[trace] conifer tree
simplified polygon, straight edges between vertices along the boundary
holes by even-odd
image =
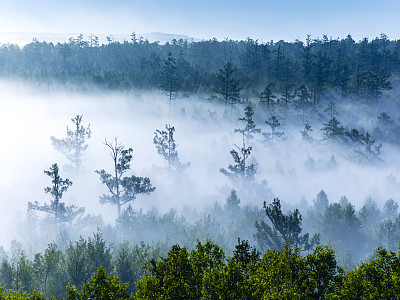
[[[229,103],[232,108],[234,104],[240,103],[240,93],[241,89],[239,81],[235,78],[236,69],[231,62],[227,62],[219,71],[217,74],[218,82],[218,87],[215,92],[220,95],[222,101],[223,101],[226,107]]]
[[[263,221],[254,223],[257,230],[255,237],[262,250],[271,249],[282,250],[285,244],[288,244],[292,247],[307,250],[311,249],[314,246],[319,244],[319,234],[315,234],[310,240],[309,234],[300,235],[302,230],[301,225],[302,221],[302,217],[299,211],[296,208],[293,213],[288,215],[283,214],[279,198],[275,198],[272,203],[267,205],[265,201],[263,207],[268,218],[272,225],[272,226]]]
[[[72,186],[72,182],[68,179],[61,179],[59,172],[59,168],[57,164],[53,164],[50,168],[50,170],[45,170],[44,173],[49,176],[52,180],[52,186],[44,189],[45,193],[49,194],[53,197],[49,205],[47,203],[40,205],[37,201],[33,203],[29,202],[28,207],[29,210],[35,210],[44,212],[52,215],[56,224],[63,222],[69,222],[73,220],[76,216],[84,212],[84,208],[79,208],[74,205],[66,206],[64,202],[61,202],[64,193]]]
[[[235,189],[231,189],[230,193],[226,200],[225,208],[229,211],[233,212],[238,210],[239,208],[240,200]]]
[[[252,118],[253,111],[250,105],[245,108],[245,117],[237,119],[241,121],[247,122],[243,129],[236,129],[233,131],[242,134],[242,144],[240,147],[236,145],[237,150],[234,149],[230,151],[230,153],[235,163],[234,165],[229,164],[228,168],[230,172],[223,168],[220,169],[220,172],[226,176],[235,184],[242,185],[249,181],[253,181],[256,170],[256,166],[254,163],[248,164],[248,159],[250,155],[252,150],[252,146],[246,146],[246,142],[247,138],[253,138],[252,133],[260,132],[260,129],[257,129],[254,122]]]
[[[251,105],[247,105],[244,110],[246,114],[242,117],[237,120],[245,123],[245,127],[242,129],[236,129],[234,130],[235,134],[237,132],[243,135],[243,137],[247,140],[253,139],[253,134],[260,133],[262,129],[257,128],[255,123],[253,119],[254,112],[252,107]]]
[[[169,98],[169,104],[171,107],[172,100],[176,99],[177,95],[178,92],[181,86],[180,81],[178,74],[177,64],[175,58],[174,59],[171,52],[169,52],[168,55],[167,59],[164,60],[164,64],[162,72],[163,82],[161,86],[161,87]]]
[[[88,147],[85,141],[91,137],[91,133],[90,124],[85,128],[82,124],[82,115],[77,115],[71,119],[74,125],[72,129],[67,126],[67,137],[63,139],[58,139],[53,136],[51,138],[53,147],[58,151],[64,155],[69,160],[74,164],[75,169],[79,169],[82,163],[82,159],[84,152]]]
[[[99,199],[101,204],[109,203],[117,206],[118,210],[118,218],[121,214],[121,207],[130,202],[135,200],[138,194],[149,194],[155,190],[156,188],[152,186],[148,177],[138,177],[134,175],[130,176],[124,176],[128,170],[129,172],[133,149],[131,148],[125,149],[123,145],[115,138],[115,143],[110,143],[105,139],[105,144],[109,149],[113,162],[113,170],[112,174],[106,172],[104,169],[95,171],[100,177],[101,182],[107,186],[110,195],[103,194]]]
[[[266,104],[268,108],[275,102],[276,97],[273,93],[271,89],[271,88],[273,85],[273,83],[270,83],[266,85],[264,89],[260,94],[260,104]]]
[[[272,146],[274,143],[274,139],[277,140],[282,139],[285,137],[285,133],[281,131],[279,131],[275,130],[279,127],[280,127],[280,123],[276,116],[274,115],[264,122],[271,128],[271,133],[265,133],[264,131],[263,135],[269,143],[270,142]]]
[[[176,149],[177,145],[174,138],[174,134],[175,130],[174,126],[170,126],[169,124],[166,124],[165,127],[166,130],[161,131],[157,129],[154,133],[155,135],[153,139],[154,144],[157,149],[158,154],[160,154],[168,163],[168,169],[174,168],[176,170],[182,170],[189,166],[190,163],[181,163],[178,157],[178,153]]]

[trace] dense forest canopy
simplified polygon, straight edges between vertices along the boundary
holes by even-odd
[[[384,33],[373,39],[364,38],[356,43],[350,35],[341,39],[332,39],[325,35],[321,38],[312,39],[309,35],[304,42],[297,40],[293,42],[277,41],[263,42],[251,39],[236,41],[228,39],[221,41],[215,39],[192,42],[181,39],[162,44],[139,39],[133,33],[131,41],[113,42],[110,38],[107,44],[100,45],[96,36],[85,37],[81,34],[76,38],[70,38],[69,42],[53,44],[36,40],[22,47],[12,44],[2,44],[0,51],[0,75],[33,79],[41,81],[56,80],[60,82],[86,82],[113,89],[145,89],[160,88],[163,84],[163,72],[165,63],[173,58],[176,75],[179,79],[181,93],[211,93],[218,89],[218,71],[229,62],[233,66],[244,96],[253,96],[260,93],[265,86],[269,86],[272,91],[286,96],[303,86],[309,89],[314,101],[318,101],[325,93],[334,92],[344,96],[375,98],[392,87],[391,81],[398,76],[400,69],[400,41],[390,40]]]

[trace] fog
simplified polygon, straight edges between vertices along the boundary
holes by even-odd
[[[108,192],[94,171],[102,169],[111,172],[113,167],[111,158],[104,143],[105,139],[112,141],[116,137],[127,148],[131,146],[134,150],[130,174],[149,177],[157,191],[148,195],[139,195],[132,205],[134,209],[147,211],[154,208],[164,213],[173,208],[182,213],[191,209],[202,209],[212,206],[216,202],[223,206],[232,185],[219,170],[233,163],[229,151],[241,143],[241,136],[233,130],[244,126],[236,120],[243,114],[243,105],[232,112],[221,105],[210,102],[206,96],[192,96],[188,98],[175,100],[169,109],[168,99],[161,93],[140,92],[122,93],[93,90],[81,92],[73,88],[53,88],[50,92],[42,87],[16,81],[4,81],[0,83],[1,92],[0,124],[2,143],[0,150],[0,216],[2,232],[0,236],[0,244],[7,250],[12,239],[20,241],[27,237],[21,224],[26,223],[28,202],[50,203],[50,195],[44,193],[44,188],[51,185],[50,179],[42,172],[57,162],[61,168],[61,177],[70,179],[74,185],[64,194],[63,201],[68,205],[75,204],[86,208],[85,214],[101,215],[105,221],[114,226],[117,215],[117,207],[99,204],[99,196]],[[266,181],[271,194],[254,197],[241,196],[241,206],[250,205],[261,208],[263,201],[270,203],[274,197],[279,197],[287,209],[297,207],[305,213],[305,201],[310,204],[321,189],[325,191],[331,203],[336,202],[345,195],[358,209],[369,195],[381,206],[388,198],[399,199],[399,147],[388,144],[383,144],[381,162],[376,164],[358,163],[352,150],[319,142],[308,144],[301,141],[302,122],[294,115],[284,128],[288,140],[276,143],[271,148],[260,142],[262,135],[256,136],[252,142],[253,150],[249,159],[257,164],[256,182]],[[78,114],[83,115],[83,126],[90,124],[92,133],[81,169],[78,173],[71,170],[65,157],[52,147],[50,137],[63,138],[66,134],[66,126],[72,126],[71,118]],[[174,135],[180,160],[191,164],[183,172],[183,176],[174,183],[169,183],[162,169],[166,167],[166,161],[159,155],[153,143],[154,130],[164,130],[165,124],[172,124],[176,130]],[[368,129],[373,123],[374,113],[383,111],[394,103],[386,99],[372,113],[365,107],[357,107],[357,114],[354,107],[338,104],[339,118],[344,126]],[[269,113],[259,113],[255,115],[256,125],[264,131],[269,131],[264,121],[269,117]],[[315,140],[321,140],[321,119],[315,118],[311,135]],[[333,153],[335,162],[330,161]]]

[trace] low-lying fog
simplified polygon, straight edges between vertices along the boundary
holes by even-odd
[[[128,94],[109,92],[73,92],[53,89],[50,93],[45,89],[17,82],[2,82],[0,98],[1,105],[0,116],[1,139],[0,156],[0,217],[1,227],[0,244],[7,248],[11,240],[19,238],[18,225],[26,219],[28,201],[50,202],[50,195],[44,193],[44,188],[51,185],[50,178],[42,172],[56,162],[61,168],[61,176],[72,181],[73,185],[65,194],[62,200],[68,204],[76,204],[86,208],[86,214],[102,215],[106,221],[114,224],[117,214],[116,207],[99,204],[99,196],[107,192],[94,171],[102,169],[111,172],[113,167],[111,158],[103,140],[113,140],[116,136],[125,146],[134,148],[131,175],[148,176],[157,190],[149,195],[140,195],[132,205],[136,209],[148,210],[155,207],[162,212],[174,208],[181,212],[185,206],[200,208],[213,205],[216,201],[223,205],[227,196],[223,187],[231,184],[219,170],[234,162],[229,152],[242,138],[233,130],[244,126],[236,120],[243,115],[243,106],[238,107],[238,112],[224,112],[225,107],[208,101],[206,96],[174,100],[170,113],[167,97],[160,93],[137,92]],[[256,181],[266,180],[274,196],[295,207],[299,206],[303,197],[310,203],[322,188],[327,194],[330,202],[337,202],[343,194],[358,207],[371,195],[381,206],[388,198],[398,201],[400,192],[398,180],[400,176],[399,150],[397,146],[383,145],[381,157],[384,161],[377,165],[359,164],[350,159],[352,152],[318,143],[310,144],[302,143],[300,131],[303,127],[300,119],[293,119],[293,124],[288,124],[284,130],[288,137],[287,141],[275,144],[272,149],[256,141],[262,139],[261,134],[254,139],[252,156],[258,163]],[[66,134],[66,126],[72,126],[71,118],[78,114],[83,115],[83,126],[90,124],[92,133],[80,173],[76,174],[68,169],[68,160],[52,147],[50,137],[63,138]],[[168,188],[167,179],[160,173],[160,167],[166,167],[166,161],[158,154],[153,142],[154,130],[164,130],[167,123],[175,126],[175,137],[181,162],[190,162],[190,166],[184,171],[185,177],[183,184]],[[267,115],[256,114],[255,119],[258,127],[265,131],[270,130],[264,122]],[[316,140],[321,138],[321,122],[315,120],[311,134]],[[343,117],[338,119],[357,117],[351,115],[352,108],[338,105],[338,110]],[[241,199],[241,205],[251,204],[258,207],[263,206],[260,199]],[[354,127],[368,127],[368,117],[361,120],[354,119]],[[338,165],[332,167],[330,161],[332,153]],[[266,195],[264,201],[271,202],[272,198]],[[210,117],[210,112],[216,112],[215,118]],[[342,124],[353,128],[347,121]]]

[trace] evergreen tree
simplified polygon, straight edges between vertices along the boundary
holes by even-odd
[[[234,104],[240,103],[240,93],[241,89],[239,81],[235,78],[236,69],[231,62],[227,62],[217,73],[218,83],[218,87],[215,92],[220,95],[222,101],[223,101],[226,107],[229,103],[232,108]]]
[[[254,112],[252,107],[251,105],[247,105],[244,109],[245,113],[245,115],[237,120],[245,123],[245,127],[242,129],[234,129],[235,134],[237,132],[241,134],[242,134],[244,140],[245,138],[248,142],[248,140],[253,139],[253,134],[261,133],[261,129],[257,128],[255,123],[253,119]]]
[[[333,151],[333,144],[341,138],[345,137],[345,130],[343,126],[340,126],[340,121],[337,120],[335,116],[328,121],[328,123],[323,123],[324,126],[321,129],[323,137],[323,140],[329,140],[331,141],[332,153]]]
[[[244,143],[243,147],[239,147],[235,145],[237,150],[234,149],[230,151],[230,153],[233,159],[235,164],[229,164],[228,168],[229,171],[222,167],[219,171],[223,174],[229,179],[231,180],[233,184],[242,187],[246,185],[246,183],[253,181],[256,173],[256,165],[253,163],[249,164],[248,159],[250,155],[252,150],[251,146],[247,147]]]
[[[56,224],[63,222],[70,222],[78,215],[84,213],[84,208],[79,208],[74,205],[66,206],[64,202],[61,202],[64,193],[72,186],[72,182],[68,179],[63,180],[60,176],[59,172],[59,168],[57,164],[53,164],[50,168],[50,170],[45,170],[44,173],[49,176],[52,180],[52,186],[44,189],[45,193],[50,194],[53,198],[49,204],[46,203],[41,206],[37,201],[33,203],[29,202],[28,207],[29,210],[35,210],[44,212],[53,215]]]
[[[173,57],[171,52],[169,52],[168,55],[167,59],[164,60],[164,64],[162,72],[163,82],[161,86],[161,87],[169,98],[169,104],[171,107],[172,100],[176,99],[178,91],[180,90],[181,84],[180,79],[178,76],[178,72],[176,60]]]
[[[365,135],[360,139],[361,144],[365,146],[362,150],[358,151],[363,158],[367,161],[370,162],[379,161],[380,159],[379,157],[382,145],[383,144],[379,144],[378,146],[373,145],[375,144],[375,140],[373,139],[372,138],[368,131],[367,131]]]
[[[72,129],[67,126],[67,137],[63,139],[58,139],[52,136],[51,138],[53,146],[56,150],[65,155],[67,159],[71,161],[74,165],[75,169],[79,169],[82,163],[82,159],[84,152],[88,147],[85,141],[91,137],[91,133],[90,124],[85,128],[82,124],[82,115],[77,115],[71,119],[74,125]]]
[[[178,157],[178,153],[176,149],[177,145],[174,138],[174,134],[175,130],[174,126],[170,126],[169,124],[166,124],[165,127],[166,130],[161,131],[157,129],[154,133],[155,135],[153,139],[153,143],[157,149],[158,154],[160,154],[168,163],[168,169],[174,168],[176,170],[183,170],[191,164],[189,162],[185,163],[181,163]]]
[[[237,211],[239,208],[240,200],[235,189],[231,189],[230,193],[226,200],[225,207],[228,211],[233,212]]]
[[[133,149],[131,148],[125,149],[123,145],[117,142],[119,141],[115,137],[115,143],[110,143],[105,139],[105,144],[109,149],[113,162],[113,174],[107,173],[104,169],[95,171],[100,177],[101,182],[107,186],[110,195],[103,194],[100,198],[100,203],[102,204],[109,203],[117,206],[118,210],[118,218],[121,214],[121,207],[130,202],[135,200],[138,194],[149,194],[155,190],[156,188],[151,185],[149,177],[138,177],[134,175],[130,176],[124,176],[126,172],[130,169],[130,165],[132,158]]]
[[[270,142],[273,147],[274,141],[275,140],[284,139],[285,135],[285,133],[281,131],[277,131],[276,128],[280,127],[280,123],[276,116],[274,115],[264,122],[271,128],[271,133],[267,133],[263,132],[263,136],[266,138],[267,142]]]
[[[295,92],[295,97],[294,102],[295,108],[301,111],[302,117],[302,122],[305,123],[307,118],[307,113],[312,103],[311,101],[312,97],[312,95],[308,88],[306,86],[302,85]]]
[[[302,228],[301,229],[302,217],[300,213],[296,208],[292,214],[286,215],[282,213],[280,201],[278,198],[274,198],[273,203],[267,206],[265,200],[263,207],[268,218],[272,225],[272,226],[263,221],[259,222],[256,221],[255,225],[257,230],[255,237],[261,249],[270,249],[283,250],[285,243],[295,248],[301,248],[305,250],[308,250],[319,243],[319,235],[317,234],[310,239],[308,234],[300,235]]]
[[[264,89],[260,94],[260,99],[259,103],[262,104],[266,104],[268,108],[272,105],[274,104],[276,97],[273,93],[271,89],[271,88],[273,85],[273,83],[270,83],[266,85]]]

